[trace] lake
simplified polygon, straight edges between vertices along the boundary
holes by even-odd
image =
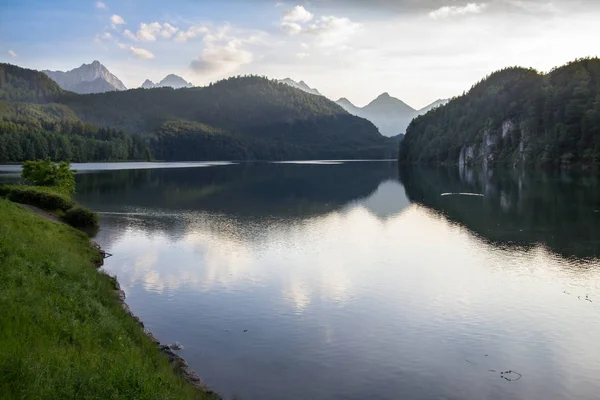
[[[103,268],[118,277],[131,308],[162,343],[180,342],[184,347],[180,353],[211,388],[232,399],[597,399],[600,392],[600,181],[592,176],[518,171],[489,172],[465,169],[402,169],[392,162],[325,162],[291,163],[202,163],[180,164],[91,164],[77,167],[77,200],[101,214],[101,227],[96,240],[110,254]]]

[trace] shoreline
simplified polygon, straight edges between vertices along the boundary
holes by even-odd
[[[0,198],[0,212],[2,219],[0,226],[0,258],[3,264],[0,275],[5,287],[0,311],[5,317],[0,323],[0,365],[7,380],[0,384],[0,398],[77,398],[89,396],[118,399],[140,398],[151,399],[175,398],[180,399],[223,399],[220,395],[209,388],[183,358],[175,353],[171,346],[162,344],[132,311],[125,301],[126,297],[117,279],[100,269],[109,255],[83,232],[68,225],[46,212],[29,205],[22,205]],[[39,375],[40,368],[45,370],[43,376]]]
[[[195,371],[190,368],[186,360],[177,354],[172,349],[173,345],[166,344],[162,344],[150,330],[146,328],[142,320],[134,314],[129,306],[126,302],[126,294],[122,289],[116,277],[99,270],[98,272],[109,277],[113,283],[115,288],[114,292],[121,304],[123,311],[131,317],[138,325],[147,337],[157,346],[157,350],[166,356],[175,373],[185,380],[188,384],[197,389],[202,391],[207,394],[215,396],[220,399],[220,395],[212,390],[206,385]],[[90,240],[90,245],[102,254],[106,254],[96,242]],[[103,260],[108,257],[103,257],[102,262],[96,267],[101,268],[103,265]]]

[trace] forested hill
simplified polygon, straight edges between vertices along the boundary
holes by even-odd
[[[431,164],[487,164],[498,163],[553,166],[580,164],[586,166],[595,165],[600,162],[600,58],[577,60],[543,75],[532,69],[510,68],[494,73],[474,86],[469,92],[452,100],[447,104],[413,120],[400,147],[399,162]]]
[[[0,63],[0,100],[15,101],[42,102],[54,101],[63,91],[54,81],[44,74],[37,71],[21,68],[10,64]]]
[[[72,129],[63,133],[60,126],[67,120],[88,127],[83,136],[93,140],[114,139],[142,138],[154,158],[172,160],[272,159],[311,158],[388,158],[393,155],[394,143],[380,135],[376,127],[368,121],[348,114],[340,106],[322,96],[315,96],[266,78],[251,76],[226,79],[206,87],[178,89],[167,88],[141,89],[85,95],[60,91],[43,105],[13,101],[34,98],[38,90],[34,84],[29,85],[30,95],[25,91],[17,97],[5,97],[11,102],[0,102],[0,117],[4,121],[0,130],[0,148],[2,144],[2,135],[10,131],[13,136],[11,148],[15,146],[15,135],[30,135],[34,131],[43,137],[45,132],[72,135]],[[38,72],[7,66],[19,71],[25,81],[36,82],[41,79]],[[105,160],[95,149],[83,155],[84,160]],[[0,86],[0,93],[15,92],[9,82]],[[131,154],[150,154],[138,146]],[[110,131],[110,135],[95,134],[100,128]],[[22,161],[10,158],[3,161]],[[48,122],[55,124],[49,129]]]

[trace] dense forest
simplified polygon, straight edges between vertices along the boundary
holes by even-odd
[[[376,127],[367,120],[350,115],[335,103],[321,96],[312,95],[273,80],[255,76],[230,78],[201,88],[174,89],[170,88],[141,89],[85,95],[63,91],[42,73],[0,63],[0,162],[15,162],[46,156],[58,160],[69,158],[73,161],[135,160],[152,158],[162,160],[269,160],[321,158],[394,158],[394,142],[380,135]]]
[[[74,122],[67,120],[56,122],[26,120],[22,121],[6,121],[0,121],[0,162],[20,162],[28,160],[49,158],[53,160],[71,160],[75,162],[122,160],[147,160],[151,159],[150,151],[146,143],[140,135],[127,135],[122,132],[112,129],[96,128],[95,126],[78,121]]]
[[[453,99],[449,103],[413,120],[400,146],[399,159],[403,163],[479,165],[498,163],[513,165],[562,166],[574,165],[595,166],[600,163],[600,59],[579,59],[544,75],[532,69],[510,68],[494,73],[471,88],[468,93]]]

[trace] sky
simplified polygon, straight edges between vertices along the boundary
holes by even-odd
[[[512,66],[532,67],[545,72],[577,58],[600,55],[600,0],[314,0],[310,1],[226,0],[98,0],[2,0],[0,7],[0,61],[34,69],[69,70],[98,59],[129,88],[139,87],[146,78],[156,82],[173,72],[199,86],[234,75],[255,74],[276,79],[290,78],[305,82],[333,100],[343,97],[362,107],[384,91],[418,109],[438,99],[460,95],[475,83],[496,70]]]

